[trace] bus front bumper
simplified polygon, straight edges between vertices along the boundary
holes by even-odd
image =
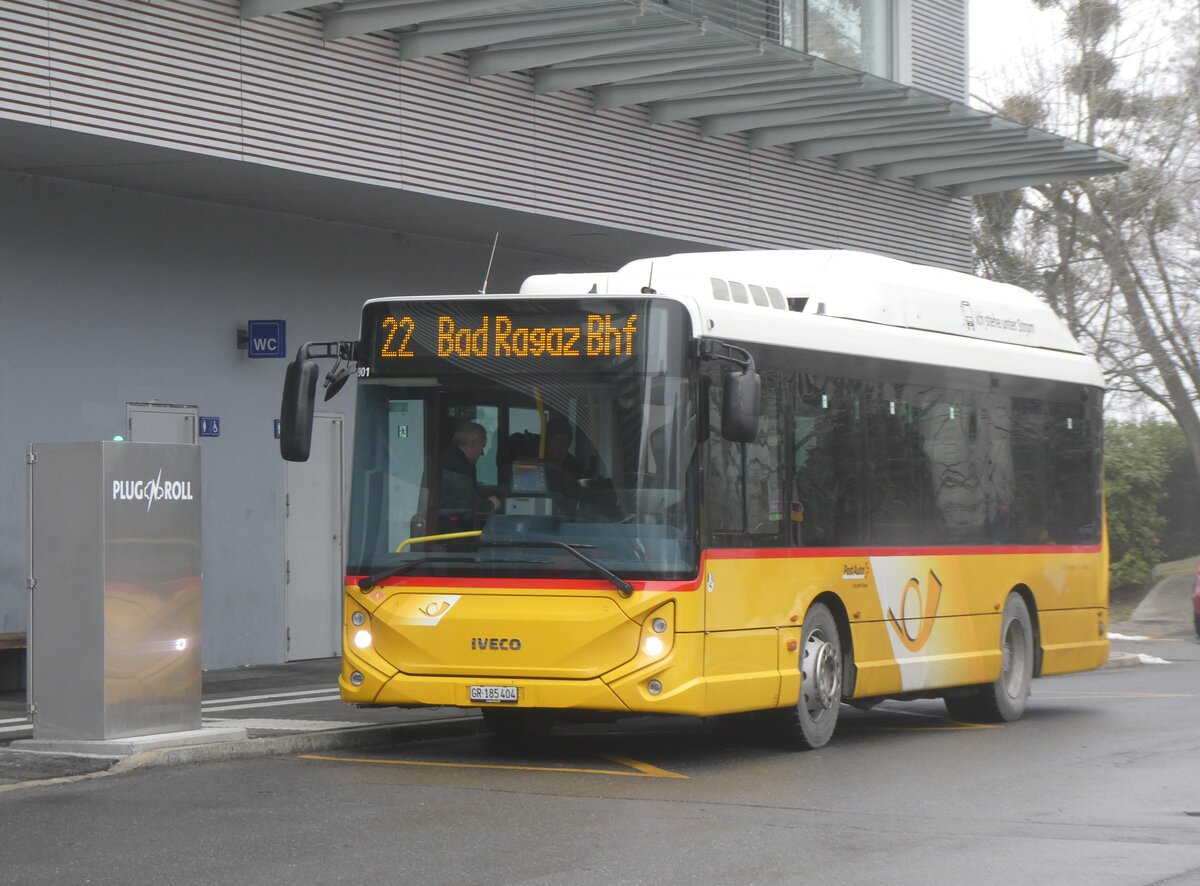
[[[513,675],[463,676],[433,676],[408,674],[392,667],[377,656],[346,648],[339,685],[343,701],[360,706],[451,706],[468,708],[489,706],[630,713],[706,715],[704,680],[699,676],[703,671],[703,634],[676,634],[670,653],[649,664],[636,660],[593,679],[531,679]],[[472,700],[472,686],[476,695],[510,696],[515,686],[516,701],[481,702]]]

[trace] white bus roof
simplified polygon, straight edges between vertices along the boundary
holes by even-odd
[[[1096,362],[1084,353],[1061,320],[1038,297],[1020,288],[949,270],[922,266],[868,253],[844,250],[770,250],[679,254],[633,261],[615,272],[540,275],[527,278],[520,290],[522,296],[635,295],[646,288],[689,305],[698,335],[945,366],[1103,386],[1103,376]]]

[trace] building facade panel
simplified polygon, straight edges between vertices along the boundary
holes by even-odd
[[[149,7],[134,0],[74,1],[47,6],[53,124],[307,171],[311,173],[642,232],[705,242],[717,247],[810,246],[828,238],[819,215],[780,212],[799,193],[813,206],[838,207],[836,229],[847,244],[894,254],[897,235],[924,242],[931,230],[950,238],[928,249],[931,260],[968,268],[969,230],[942,223],[947,201],[943,195],[840,170],[827,163],[785,163],[778,195],[751,191],[751,181],[774,181],[779,153],[751,149],[741,133],[704,139],[695,120],[651,126],[642,106],[596,112],[588,92],[577,90],[535,96],[529,74],[504,74],[472,79],[463,55],[440,55],[399,63],[395,45],[380,35],[325,42],[317,14],[299,13],[241,21],[236,0],[181,0]],[[914,8],[914,80],[958,89],[929,59],[958,55],[965,18],[960,0],[939,0]],[[882,193],[905,211],[876,210]],[[27,38],[35,6],[28,7],[23,31]],[[14,90],[4,88],[5,101],[14,102]],[[904,235],[907,225],[922,235]]]
[[[36,122],[47,122],[50,117],[50,93],[48,14],[45,0],[0,0],[0,115],[6,118]]]
[[[938,213],[931,212],[927,194],[921,200],[907,187],[877,180],[869,173],[840,172],[836,189],[826,186],[827,178],[816,174],[797,176],[790,153],[780,150],[771,155],[772,162],[756,164],[753,173],[753,198],[756,206],[754,239],[768,248],[788,248],[794,231],[803,231],[807,237],[806,248],[838,248],[861,249],[911,261],[969,270],[972,256],[970,244],[961,241],[956,232],[970,225],[970,201],[943,198]],[[805,161],[804,166],[817,167],[833,165],[827,161]]]
[[[538,186],[532,98],[527,78],[520,75],[503,75],[470,82],[463,59],[446,56],[434,56],[401,63],[401,135],[405,168],[398,184],[416,191],[497,205],[533,207]]]
[[[320,22],[309,16],[287,15],[244,23],[242,39],[242,98],[244,113],[240,122],[245,159],[257,162],[276,163],[321,174],[391,184],[401,175],[400,89],[395,46],[381,37],[361,37],[325,44]]]
[[[205,0],[152,5],[128,0],[99,0],[92,2],[62,0],[47,4],[53,123],[188,149],[231,155],[240,151],[241,90],[240,30],[228,16],[233,4]]]
[[[920,0],[911,4],[912,33],[911,38],[912,85],[960,102],[966,101],[969,79],[967,49],[967,0]]]
[[[704,239],[719,235],[721,245],[736,248],[753,244],[751,223],[756,212],[751,190],[751,169],[756,164],[745,148],[745,137],[739,134],[721,136],[700,140],[698,124],[690,119],[654,126],[650,143],[651,169],[651,191],[654,201],[654,219],[658,229],[676,231],[686,236]]]
[[[648,131],[645,113],[639,107],[593,112],[589,95],[577,90],[538,96],[535,111],[535,134],[538,181],[536,204],[541,211],[631,229],[650,224],[654,203],[651,190],[653,173],[651,156],[653,139]]]

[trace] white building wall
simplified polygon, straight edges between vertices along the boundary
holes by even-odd
[[[0,174],[0,396],[0,615],[0,633],[26,629],[26,446],[30,443],[109,439],[125,432],[127,401],[153,401],[197,405],[201,414],[221,417],[221,437],[201,439],[203,481],[204,667],[283,661],[285,650],[282,492],[284,468],[272,430],[279,407],[285,359],[248,359],[236,346],[237,329],[251,319],[286,319],[289,351],[306,340],[357,339],[360,308],[365,298],[392,293],[478,290],[486,270],[489,248],[92,186]],[[515,289],[530,269],[569,270],[576,264],[501,251],[491,274],[491,290]],[[345,413],[349,462],[353,385],[321,409]]]

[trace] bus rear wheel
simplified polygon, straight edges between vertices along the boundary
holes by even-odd
[[[1032,622],[1026,603],[1020,595],[1013,593],[1006,600],[1001,623],[1001,671],[997,680],[961,695],[947,695],[944,699],[948,712],[957,720],[968,722],[1007,722],[1016,720],[1023,714],[1029,697],[1034,665],[1034,642]]]
[[[798,702],[793,708],[779,710],[780,739],[785,747],[798,750],[817,749],[828,743],[836,727],[842,699],[843,657],[841,639],[835,619],[827,606],[817,602],[808,610],[803,623],[800,652],[801,687]]]

